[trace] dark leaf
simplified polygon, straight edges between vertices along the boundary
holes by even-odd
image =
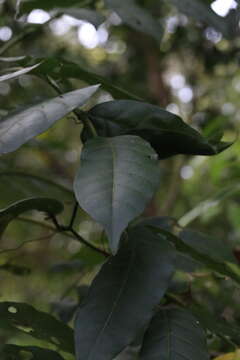
[[[96,92],[100,85],[93,86],[73,91],[49,100],[43,102],[37,105],[32,106],[26,110],[20,111],[1,120],[0,125],[0,154],[11,152],[17,149],[29,140],[45,131],[57,121],[65,116],[74,109],[85,104],[90,97]]]
[[[160,107],[146,103],[130,100],[119,100],[106,102],[95,106],[88,113],[100,136],[116,136],[126,134],[126,133],[140,136],[149,142],[162,159],[177,154],[206,155],[213,155],[218,153],[230,146],[230,143],[221,142],[217,143],[211,143],[198,132],[182,121],[180,117],[160,108]]]
[[[140,354],[140,360],[153,360],[157,359],[166,360],[170,359],[173,360],[189,359],[200,360],[208,360],[209,358],[206,341],[206,337],[198,322],[190,312],[179,308],[167,308],[159,311],[154,317],[150,324],[143,341],[143,345]]]
[[[142,100],[139,97],[124,89],[119,86],[114,84],[109,80],[109,81],[104,77],[90,71],[84,68],[79,64],[74,63],[60,59],[55,57],[53,58],[37,58],[39,59],[28,58],[19,63],[23,64],[25,66],[35,63],[42,62],[40,66],[32,71],[32,73],[41,76],[47,74],[55,79],[62,79],[69,78],[78,79],[84,81],[89,84],[93,85],[97,83],[101,83],[101,88],[109,92],[115,99],[122,98],[138,100]]]
[[[104,0],[107,6],[118,14],[124,23],[125,23],[134,29],[143,33],[145,33],[151,36],[159,42],[162,38],[163,34],[163,29],[159,21],[151,15],[146,9],[139,7],[135,1],[133,0],[124,1],[120,0]]]
[[[26,211],[35,210],[41,211],[51,215],[55,215],[63,211],[63,205],[58,201],[54,199],[46,198],[28,198],[30,199],[25,199],[15,203],[4,209],[0,210],[0,238],[3,233],[10,222],[15,218]]]
[[[34,9],[40,9],[49,10],[54,9],[60,7],[66,7],[66,0],[21,0],[20,7],[20,13],[27,13]],[[72,6],[76,6],[80,7],[83,6],[81,5],[86,6],[87,2],[86,0],[67,0],[67,4],[69,7]],[[89,3],[93,2],[91,1],[93,0],[89,0]]]
[[[185,243],[197,250],[198,252],[206,255],[210,255],[213,258],[220,261],[225,261],[229,262],[236,263],[236,260],[231,249],[231,248],[227,242],[224,243],[220,238],[212,237],[202,233],[188,229],[184,229],[184,230],[180,232],[179,236],[183,241]]]
[[[27,359],[32,360],[64,360],[64,358],[53,350],[46,349],[34,346],[23,346],[8,344],[9,345],[4,345],[2,349],[0,349],[1,360],[23,360]]]
[[[237,24],[233,25],[229,19],[223,18],[217,15],[209,6],[204,4],[201,0],[170,0],[170,2],[174,4],[178,9],[181,12],[187,15],[192,17],[197,20],[214,28],[221,33],[227,38],[231,40],[235,36],[240,33],[237,28]]]
[[[133,225],[135,226],[136,224],[142,226],[155,226],[161,228],[162,228],[168,231],[172,231],[175,225],[177,225],[177,221],[174,218],[166,216],[157,216],[155,217],[147,217],[139,220]]]
[[[62,350],[70,353],[74,353],[73,333],[72,329],[49,314],[39,311],[29,305],[24,303],[10,302],[0,302],[0,319],[1,317],[0,327],[7,325],[10,329],[14,330],[18,330],[23,333],[27,334],[37,339],[43,340],[58,347],[58,348]]]
[[[37,176],[26,173],[7,171],[3,171],[5,172],[0,172],[0,208],[6,207],[10,206],[13,202],[21,201],[23,198],[40,196],[43,197],[49,197],[59,199],[65,204],[74,203],[74,195],[72,191],[65,187],[53,181]]]
[[[116,256],[110,258],[103,266],[90,288],[89,293],[84,303],[80,308],[77,314],[75,326],[75,336],[77,360],[111,360],[123,350],[127,346],[133,342],[141,330],[143,330],[150,320],[156,307],[159,303],[167,288],[174,270],[175,256],[175,251],[163,238],[159,238],[149,230],[140,227],[130,230],[128,235],[129,239],[120,249]]]
[[[9,263],[5,263],[7,264],[0,265],[0,270],[3,270],[8,272],[14,275],[18,276],[22,276],[29,275],[31,273],[31,269],[30,269],[27,267],[13,264]]]
[[[111,250],[115,254],[119,246],[120,236],[130,221],[143,212],[145,207],[152,197],[159,184],[160,172],[156,154],[147,142],[138,137],[128,135],[111,138],[103,138],[97,137],[86,142],[82,151],[79,169],[74,182],[74,191],[80,206],[98,222],[103,226],[107,233],[110,243]]]

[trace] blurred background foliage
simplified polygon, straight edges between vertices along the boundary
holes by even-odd
[[[188,123],[211,138],[224,131],[224,140],[235,142],[229,149],[217,156],[208,157],[180,155],[161,161],[162,177],[158,194],[146,210],[145,216],[171,216],[179,220],[180,224],[202,231],[231,247],[238,263],[240,262],[240,165],[239,161],[240,143],[238,139],[240,116],[239,107],[240,85],[240,36],[226,38],[219,30],[182,13],[168,1],[139,0],[138,4],[157,17],[164,30],[164,35],[161,47],[155,40],[125,25],[117,14],[106,9],[102,1],[87,1],[91,13],[83,14],[73,10],[63,9],[58,13],[37,8],[24,15],[16,13],[16,1],[0,0],[0,76],[18,68],[15,57],[23,56],[40,57],[60,57],[79,64],[85,69],[101,75],[111,83],[116,84],[139,97],[179,115]],[[27,301],[42,310],[49,311],[67,322],[71,321],[77,302],[85,296],[87,286],[105,258],[85,248],[73,237],[55,233],[51,224],[43,215],[29,213],[11,223],[1,240],[0,261],[0,301]],[[75,202],[71,192],[73,177],[77,167],[81,148],[80,139],[81,125],[70,115],[46,133],[24,146],[19,151],[0,157],[0,207],[3,208],[17,200],[29,196],[44,196],[53,197],[64,202],[66,209],[60,221],[68,223]],[[208,270],[194,265],[191,272],[180,271],[174,289],[179,288],[179,301],[190,302],[192,298],[203,308],[234,326],[240,326],[240,291],[229,279],[220,277]],[[0,117],[4,117],[11,111],[53,96],[55,92],[45,80],[33,75],[27,74],[0,84]],[[106,249],[106,243],[102,229],[80,210],[74,227],[87,239]],[[239,6],[235,0],[201,0],[223,19],[239,15]],[[213,356],[235,351],[236,345],[226,338],[220,338],[209,333],[209,345]],[[0,343],[7,341],[29,345],[29,340],[6,332],[0,333]],[[66,79],[59,85],[66,91],[88,85],[82,80]],[[111,100],[111,94],[102,90],[88,103],[88,108],[98,103]],[[221,360],[233,359],[231,354]]]

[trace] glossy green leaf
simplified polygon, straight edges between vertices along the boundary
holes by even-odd
[[[3,233],[10,222],[15,218],[26,211],[35,210],[41,211],[46,213],[50,215],[55,215],[63,211],[63,205],[58,201],[54,199],[48,198],[28,198],[30,199],[25,199],[10,205],[9,207],[0,210],[0,238]]]
[[[24,198],[29,197],[34,197],[38,196],[43,197],[49,197],[62,200],[60,201],[65,205],[74,204],[74,195],[72,191],[65,187],[53,181],[34,175],[26,173],[9,171],[0,172],[0,208],[8,207],[15,202],[20,201]]]
[[[65,116],[74,109],[83,105],[87,102],[92,95],[96,92],[100,85],[93,86],[73,91],[49,100],[43,102],[37,105],[32,106],[26,110],[20,111],[12,115],[11,114],[5,118],[0,122],[0,154],[11,152],[17,149],[29,140],[45,131],[57,121]]]
[[[206,337],[203,330],[199,324],[199,323],[190,312],[179,308],[167,308],[159,311],[154,317],[150,324],[143,341],[143,345],[140,354],[140,360],[153,360],[157,359],[166,360],[180,360],[184,359],[195,360],[208,360],[209,358],[206,341]]]
[[[158,186],[160,174],[157,155],[147,142],[138,137],[128,135],[111,138],[102,138],[98,137],[88,141],[83,148],[81,156],[80,165],[74,181],[74,191],[80,206],[91,216],[104,227],[109,238],[111,250],[115,254],[118,249],[121,234],[131,220],[143,212],[145,207],[152,197]]]
[[[119,99],[123,98],[128,99],[141,100],[139,97],[133,94],[129,91],[122,88],[118,85],[115,85],[112,81],[108,80],[104,77],[85,69],[82,65],[60,59],[56,57],[48,58],[40,58],[34,59],[29,57],[21,62],[19,63],[24,66],[28,66],[33,64],[31,63],[41,62],[42,60],[42,64],[37,68],[33,70],[33,73],[41,76],[47,74],[55,79],[64,79],[69,78],[78,79],[84,81],[89,84],[93,85],[97,83],[101,83],[101,88],[109,92],[114,98]]]
[[[128,241],[120,249],[116,256],[112,257],[106,262],[93,282],[91,286],[87,297],[77,313],[75,325],[75,339],[77,360],[111,360],[121,352],[125,347],[133,342],[141,329],[142,331],[151,318],[155,308],[159,303],[167,288],[174,270],[175,256],[175,251],[173,247],[161,237],[159,238],[153,233],[145,228],[139,227],[140,228],[131,229],[128,234]]]
[[[58,348],[62,350],[70,353],[74,353],[73,333],[72,329],[63,323],[56,319],[51,315],[44,312],[41,312],[29,305],[24,303],[10,302],[0,302],[0,319],[1,317],[0,327],[7,327],[13,330],[18,331],[22,333],[27,334],[37,339],[43,340],[58,347]]]
[[[0,82],[6,81],[11,79],[16,78],[20,76],[30,72],[34,69],[38,67],[41,64],[39,63],[37,64],[36,64],[32,66],[21,69],[5,75],[0,76]]]
[[[145,33],[151,36],[159,42],[162,38],[163,34],[163,29],[159,21],[152,16],[146,9],[142,8],[133,0],[124,1],[120,0],[104,0],[107,6],[118,14],[124,23],[125,23],[134,29],[143,33]]]
[[[211,7],[205,4],[199,0],[170,0],[171,3],[177,7],[179,11],[188,16],[192,17],[197,20],[214,28],[225,36],[226,38],[231,39],[239,33],[237,26],[233,26],[233,24],[225,18],[218,16],[211,8]]]
[[[131,134],[140,136],[149,142],[162,159],[177,154],[206,155],[215,155],[231,145],[225,142],[211,143],[197,131],[182,121],[180,117],[160,108],[160,107],[146,103],[130,100],[119,100],[106,102],[95,106],[88,113],[100,136],[116,136],[126,134]]]
[[[52,350],[42,348],[34,346],[21,346],[17,345],[7,344],[8,345],[4,345],[2,349],[0,349],[1,360],[23,360],[27,359],[36,360],[64,360],[64,359],[61,355],[56,352]]]

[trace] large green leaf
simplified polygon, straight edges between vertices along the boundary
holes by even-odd
[[[198,21],[202,22],[214,28],[218,31],[222,33],[225,37],[231,39],[234,35],[236,36],[239,31],[237,28],[237,23],[235,27],[228,19],[218,16],[210,7],[199,0],[170,0],[171,3],[177,7],[179,11],[187,15],[192,17]]]
[[[139,227],[140,228],[131,229],[128,234],[128,241],[120,249],[116,256],[112,257],[105,263],[91,286],[89,293],[84,303],[80,308],[77,314],[75,326],[75,337],[77,360],[111,360],[127,346],[133,342],[139,333],[147,325],[151,318],[155,308],[159,303],[167,288],[174,270],[175,252],[173,248],[163,238],[159,238],[153,233],[145,228]]]
[[[110,243],[111,250],[115,254],[118,248],[121,234],[127,226],[129,222],[141,213],[157,189],[159,182],[160,172],[156,154],[147,142],[138,137],[128,135],[111,138],[103,138],[99,137],[89,140],[83,148],[81,156],[80,165],[74,183],[74,191],[80,206],[98,222],[102,224],[107,233]]]
[[[166,360],[180,360],[184,359],[195,360],[208,360],[209,358],[206,342],[206,337],[203,330],[200,326],[199,323],[192,314],[185,310],[178,308],[167,308],[159,311],[152,320],[144,338],[143,345],[140,354],[140,360],[153,360],[157,359]]]
[[[41,64],[39,63],[37,64],[36,64],[32,66],[21,69],[5,75],[0,76],[0,82],[6,81],[20,76],[30,72],[31,71],[36,68]]]
[[[115,11],[120,17],[122,21],[134,29],[143,33],[150,35],[158,41],[162,40],[163,29],[159,21],[153,17],[147,10],[138,6],[134,0],[123,1],[121,0],[105,0],[106,5],[111,9]]]
[[[120,100],[118,101],[112,101],[103,103],[96,106],[91,109],[88,114],[98,131],[98,134],[102,136],[116,136],[128,133],[140,136],[151,143],[152,147],[156,150],[160,157],[163,158],[178,154],[207,155],[213,155],[219,153],[229,146],[229,143],[220,142],[216,143],[211,143],[197,131],[182,121],[180,117],[162,109],[160,107],[146,103],[130,100]]]
[[[42,348],[34,346],[21,346],[17,345],[7,344],[8,345],[4,345],[2,349],[0,349],[1,360],[23,360],[27,359],[36,360],[64,360],[64,358],[56,352],[52,350]],[[29,359],[29,355],[31,356]]]
[[[59,199],[66,205],[70,205],[74,204],[74,195],[72,191],[67,188],[52,181],[38,176],[26,173],[9,171],[0,172],[0,208],[8,207],[13,203],[22,200],[23,198],[40,196],[41,197],[49,197]]]
[[[35,210],[41,211],[51,215],[55,215],[63,211],[63,205],[58,201],[54,199],[48,198],[28,198],[30,199],[25,199],[15,203],[4,209],[0,210],[0,239],[2,234],[5,230],[9,223],[15,218],[26,211]]]
[[[142,100],[137,96],[115,84],[111,81],[102,76],[92,72],[84,68],[79,64],[63,60],[56,57],[48,58],[36,58],[38,59],[28,58],[18,62],[24,66],[28,66],[36,63],[43,62],[40,66],[32,71],[32,73],[41,76],[47,74],[55,79],[64,79],[69,78],[78,79],[84,81],[89,84],[94,85],[92,84],[100,83],[102,88],[110,93],[116,99],[121,98],[138,100]]]
[[[58,348],[62,350],[70,353],[74,353],[73,333],[72,329],[63,323],[56,319],[52,315],[42,312],[38,311],[30,305],[24,303],[10,302],[0,302],[0,319],[1,317],[0,327],[6,328],[6,327],[14,331],[19,331],[23,333],[27,334],[37,339],[43,340],[58,347]]]
[[[30,107],[26,110],[23,110],[8,116],[0,121],[0,154],[2,154],[14,151],[29,140],[45,131],[50,127],[58,120],[62,118],[77,107],[84,105],[91,96],[96,92],[100,85],[93,86],[73,91]]]

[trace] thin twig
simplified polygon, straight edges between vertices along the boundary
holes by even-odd
[[[75,221],[78,209],[78,205],[79,206],[77,201],[76,200],[72,215],[69,226],[69,228],[73,228],[74,222]]]
[[[93,250],[98,252],[105,256],[105,257],[109,257],[110,255],[109,253],[101,249],[90,243],[84,239],[73,229],[71,229],[70,232],[82,243]]]
[[[52,233],[51,234],[40,237],[41,238],[32,239],[28,241],[23,242],[23,243],[16,247],[15,248],[5,249],[1,251],[0,250],[0,255],[11,252],[16,251],[20,249],[26,245],[30,243],[39,241],[46,240],[52,238],[55,234],[56,236],[56,232]]]

